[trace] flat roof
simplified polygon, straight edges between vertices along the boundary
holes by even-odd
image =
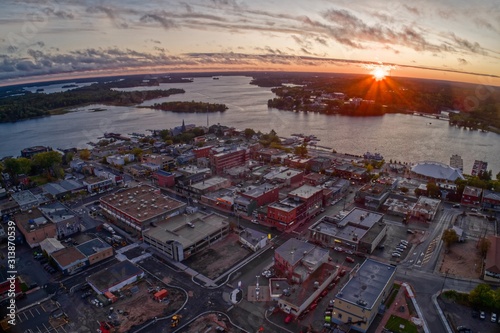
[[[354,274],[351,274],[351,278],[339,292],[336,296],[336,298],[368,309],[372,309],[376,301],[392,278],[396,271],[396,267],[391,265],[380,262],[370,259],[366,259],[365,261]]]
[[[246,228],[240,232],[239,236],[251,244],[255,245],[259,242],[264,238],[267,238],[267,234],[250,228]]]
[[[128,260],[125,260],[114,265],[110,266],[87,277],[86,280],[97,288],[101,292],[105,291],[118,284],[135,276],[142,275],[144,272],[139,268]]]
[[[68,208],[59,202],[50,203],[39,207],[40,211],[53,222],[57,223],[74,218],[76,216],[73,211]]]
[[[191,185],[192,188],[196,189],[201,190],[201,191],[211,187],[227,181],[227,179],[222,177],[216,176],[209,178],[197,183]]]
[[[75,247],[87,257],[96,253],[112,247],[110,245],[103,241],[99,238],[94,238]]]
[[[301,198],[307,199],[311,197],[318,192],[322,191],[322,188],[317,187],[305,184],[298,188],[290,192],[289,191],[289,196],[297,196]]]
[[[289,169],[287,170],[282,172],[275,175],[274,175],[273,179],[280,180],[284,180],[289,179],[298,175],[302,173],[303,173],[303,171],[291,169]]]
[[[159,189],[148,185],[139,185],[139,186],[125,189],[121,191],[100,198],[101,202],[111,206],[116,210],[120,211],[130,216],[139,221],[144,221],[159,215],[173,211],[187,205],[184,203],[161,194]]]
[[[242,188],[241,193],[242,194],[247,197],[256,198],[260,197],[261,195],[274,189],[276,187],[275,186],[268,183],[263,183],[263,184],[256,186],[251,185],[245,188]]]
[[[77,249],[74,247],[68,247],[63,249],[56,251],[51,254],[51,257],[63,268],[69,266],[76,261],[86,259],[86,256]]]
[[[197,212],[189,215],[186,214],[175,216],[157,224],[157,227],[152,227],[148,230],[144,231],[144,235],[163,243],[167,243],[172,241],[176,241],[183,245],[184,248],[189,247],[213,233],[229,225],[228,218],[214,213],[208,215],[201,212]]]
[[[273,208],[288,212],[292,211],[294,209],[304,203],[301,201],[296,201],[291,198],[287,198],[279,202],[276,202],[272,203],[267,207],[273,207]]]
[[[315,245],[304,241],[299,240],[295,238],[291,238],[275,250],[281,257],[293,266],[303,259],[305,255],[314,250],[316,247]],[[326,252],[327,250],[322,249]]]
[[[37,202],[37,200],[35,196],[28,190],[24,190],[26,191],[17,192],[12,194],[12,198],[21,206],[27,204],[29,204],[33,202]]]

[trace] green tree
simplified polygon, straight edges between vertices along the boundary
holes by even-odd
[[[492,309],[495,304],[495,292],[491,290],[490,286],[486,284],[478,284],[474,289],[470,291],[469,296],[469,301],[473,307],[480,308],[485,308]]]
[[[453,244],[458,241],[458,236],[454,229],[447,229],[443,231],[442,240],[444,241],[445,245],[448,251],[452,244]]]
[[[143,150],[140,148],[136,147],[132,149],[131,153],[135,156],[137,160],[140,160],[143,154]]]
[[[5,172],[6,170],[11,176],[15,176],[19,174],[20,172],[20,166],[16,158],[8,158],[4,160],[3,164],[5,168]]]
[[[429,182],[427,185],[427,190],[429,197],[438,197],[440,193],[439,187],[433,182]]]
[[[19,157],[18,159],[17,157],[17,161],[19,169],[19,174],[24,174],[26,175],[30,174],[32,167],[32,161],[29,159],[23,157]]]
[[[303,143],[303,144],[294,148],[294,154],[295,154],[301,157],[306,157],[308,153],[308,151],[305,143]]]
[[[62,155],[59,153],[55,151],[51,151],[47,152],[44,152],[34,155],[32,161],[34,166],[42,170],[47,170],[51,168],[56,165],[60,165],[62,162]]]
[[[496,179],[500,181],[500,172],[496,174]]]

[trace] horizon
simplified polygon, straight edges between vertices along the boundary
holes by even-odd
[[[388,72],[388,76],[429,79],[500,86],[500,46],[497,41],[500,34],[500,9],[490,0],[482,0],[473,4],[448,0],[426,1],[418,5],[409,5],[401,1],[369,1],[327,3],[317,0],[304,4],[298,1],[288,1],[286,7],[276,3],[260,1],[249,3],[230,0],[216,0],[169,4],[159,0],[147,4],[133,0],[122,1],[110,0],[104,4],[96,0],[65,3],[49,0],[40,3],[30,0],[7,0],[0,15],[3,34],[0,45],[0,86],[6,86],[82,78],[148,74],[198,72],[292,72],[369,74],[379,66]]]

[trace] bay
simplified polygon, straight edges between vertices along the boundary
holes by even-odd
[[[500,171],[500,135],[494,133],[465,130],[450,126],[447,121],[400,114],[390,114],[379,117],[350,117],[335,115],[283,111],[267,108],[267,100],[275,96],[269,89],[250,85],[251,77],[239,76],[221,76],[219,80],[213,80],[209,77],[195,77],[193,83],[160,84],[160,87],[139,87],[120,89],[125,91],[178,88],[184,89],[186,93],[144,102],[144,106],[167,101],[196,101],[227,104],[228,108],[225,112],[207,114],[178,113],[134,107],[120,107],[100,105],[93,105],[77,108],[66,114],[11,123],[0,124],[0,157],[9,156],[18,156],[23,148],[35,145],[46,145],[54,148],[85,147],[89,141],[95,141],[107,132],[126,134],[134,132],[146,134],[148,129],[164,129],[182,125],[183,120],[188,124],[204,126],[218,123],[240,129],[250,128],[266,133],[273,129],[281,136],[288,136],[294,133],[314,134],[320,140],[318,145],[330,147],[339,152],[361,155],[368,151],[380,153],[387,161],[394,160],[411,163],[427,160],[436,161],[448,164],[452,154],[461,155],[464,161],[464,173],[470,173],[475,159],[487,161],[494,175]],[[106,111],[92,112],[92,108],[104,108]]]

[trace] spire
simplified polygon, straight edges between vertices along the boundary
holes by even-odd
[[[184,118],[182,122],[181,132],[183,133],[187,130],[186,129],[184,121]]]

